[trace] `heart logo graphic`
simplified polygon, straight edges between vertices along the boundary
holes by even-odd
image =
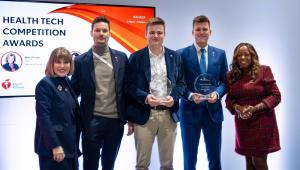
[[[9,79],[6,79],[3,83],[2,81],[2,86],[4,89],[8,89],[11,85],[11,81],[10,83]]]

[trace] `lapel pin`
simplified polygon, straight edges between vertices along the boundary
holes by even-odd
[[[58,90],[61,91],[62,91],[62,86],[59,84],[57,87]]]

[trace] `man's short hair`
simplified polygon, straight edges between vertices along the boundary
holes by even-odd
[[[107,23],[109,27],[109,31],[110,29],[110,21],[104,16],[99,16],[97,17],[92,21],[91,30],[93,30],[95,24],[101,22]]]
[[[150,18],[147,23],[146,26],[146,31],[148,31],[149,26],[156,25],[163,25],[164,29],[165,32],[165,22],[162,18],[158,17],[153,17],[155,18]]]
[[[202,23],[207,22],[209,25],[210,27],[210,21],[208,17],[204,15],[199,15],[201,16],[196,16],[193,20],[193,28],[196,22],[197,23]]]

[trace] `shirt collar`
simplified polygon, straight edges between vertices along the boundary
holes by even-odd
[[[197,52],[200,52],[201,47],[198,46],[196,42],[195,41],[194,45],[196,49]],[[207,44],[204,48],[206,53],[208,50],[208,45]]]
[[[150,57],[156,57],[160,58],[164,56],[165,50],[164,46],[162,51],[159,55],[155,55],[155,54],[151,52],[150,48],[148,48]]]

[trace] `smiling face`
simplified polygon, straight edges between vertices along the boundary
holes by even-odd
[[[239,66],[242,70],[246,70],[250,68],[252,63],[252,59],[251,54],[248,48],[244,45],[245,46],[241,46],[238,51],[237,58],[237,62]]]
[[[93,25],[93,29],[91,31],[91,33],[90,33],[93,38],[94,44],[94,46],[100,46],[107,45],[108,43],[108,42],[110,35],[109,27],[108,23],[102,22],[98,22]]]
[[[211,31],[210,26],[208,22],[196,22],[193,24],[193,28],[192,33],[198,46],[202,48],[203,48],[207,45],[209,37],[210,37],[211,33]]]
[[[54,61],[53,69],[55,76],[62,77],[64,77],[69,74],[71,66],[71,63],[61,58],[61,59],[56,60],[58,61]]]
[[[149,44],[150,48],[153,48],[158,47],[158,48],[162,47],[165,36],[164,25],[160,25],[160,24],[158,25],[149,25],[147,29],[146,37],[148,42],[148,46]]]

